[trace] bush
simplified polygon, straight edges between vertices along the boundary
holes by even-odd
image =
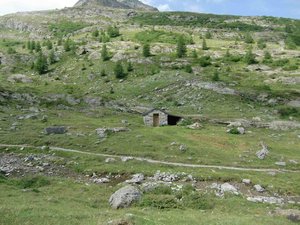
[[[185,72],[189,73],[193,73],[193,70],[191,65],[186,65],[184,69]]]
[[[186,47],[186,43],[183,37],[181,36],[178,41],[177,44],[177,56],[178,58],[182,58],[182,57],[186,56],[187,49]]]
[[[257,43],[258,48],[261,49],[265,49],[267,46],[264,40],[263,39],[259,39]]]
[[[240,134],[240,133],[237,128],[233,128],[231,129],[230,129],[229,133],[232,134],[236,134],[236,135]]]
[[[195,192],[193,192],[189,194],[185,196],[184,195],[182,199],[183,205],[184,207],[194,209],[200,210],[204,210],[213,209],[214,207],[214,200],[213,202],[211,197],[210,199],[209,196]]]
[[[280,60],[273,61],[272,65],[278,67],[282,67],[288,64],[289,63],[289,59],[278,59]]]
[[[300,114],[299,116],[300,112],[297,108],[291,107],[282,107],[284,108],[280,108],[278,111],[278,112],[282,118],[286,118],[291,116],[298,117],[300,116]]]
[[[23,178],[18,181],[17,182],[17,186],[23,189],[33,188],[37,188],[49,185],[50,183],[50,182],[47,178],[39,176],[35,176],[37,177],[27,177]]]
[[[101,57],[103,61],[108,61],[110,59],[109,54],[107,50],[106,44],[105,43],[102,47],[101,53]]]
[[[253,44],[254,43],[254,39],[253,38],[250,34],[251,33],[247,33],[244,38],[245,43],[249,44]]]
[[[253,51],[249,49],[246,54],[244,58],[245,63],[249,65],[254,64],[258,63],[257,62],[255,58],[255,55],[251,52]]]
[[[199,58],[199,63],[201,67],[206,67],[211,65],[212,64],[211,61],[211,57],[209,56],[203,56]]]
[[[116,78],[121,79],[125,78],[126,76],[126,75],[123,68],[122,64],[119,62],[117,62],[114,68],[114,73],[116,77]]]
[[[288,71],[293,71],[298,69],[299,68],[297,64],[286,64],[283,68],[283,70]]]
[[[215,71],[212,78],[212,81],[216,81],[216,82],[220,80],[219,73],[218,71]]]
[[[180,203],[174,196],[170,195],[145,195],[142,200],[139,204],[139,206],[144,207],[152,207],[158,209],[174,209],[181,208],[181,204]]]
[[[150,57],[151,55],[150,48],[150,44],[147,43],[143,45],[143,56],[146,57]]]
[[[120,36],[119,28],[115,26],[109,26],[107,30],[107,32],[108,36],[112,38]]]

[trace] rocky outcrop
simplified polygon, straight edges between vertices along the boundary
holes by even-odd
[[[126,208],[132,205],[132,203],[136,202],[140,199],[142,194],[141,193],[139,189],[133,186],[127,186],[122,188],[117,191],[110,197],[109,202],[110,206],[115,209],[124,208]]]
[[[67,132],[67,131],[66,127],[62,126],[52,126],[54,127],[49,127],[45,128],[45,134],[49,135],[50,134],[63,134]]]
[[[82,7],[101,6],[114,8],[131,9],[146,11],[158,11],[157,9],[151,6],[145,4],[137,0],[80,0],[73,6],[76,7]]]

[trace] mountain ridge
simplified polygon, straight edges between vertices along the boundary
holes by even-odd
[[[99,6],[115,8],[129,9],[133,9],[145,11],[158,11],[158,9],[146,4],[145,4],[138,0],[80,0],[73,6],[76,7],[90,7]]]

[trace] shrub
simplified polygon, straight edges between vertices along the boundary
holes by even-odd
[[[179,202],[174,196],[170,195],[145,195],[142,200],[139,204],[139,206],[144,207],[151,207],[159,209],[174,209],[181,208],[181,204]]]
[[[185,41],[183,37],[184,36],[181,36],[178,41],[177,44],[177,56],[178,58],[182,58],[182,57],[186,56],[186,54],[187,50]]]
[[[112,38],[120,36],[119,28],[115,26],[110,26],[107,28],[107,32],[108,36]]]
[[[237,128],[233,128],[229,130],[229,133],[232,134],[240,134],[240,133]]]
[[[199,58],[199,63],[201,67],[206,67],[211,65],[212,64],[211,61],[211,57],[209,56],[203,56]]]
[[[214,207],[214,201],[212,201],[213,198],[206,195],[195,192],[193,192],[187,195],[182,198],[183,204],[183,206],[189,208],[193,209],[204,210],[213,209]]]
[[[258,63],[257,62],[255,58],[255,55],[253,54],[251,49],[249,49],[246,54],[244,58],[245,63],[249,65],[254,64]]]
[[[278,112],[282,118],[286,118],[292,116],[299,117],[300,115],[299,116],[300,111],[296,108],[292,107],[283,107],[279,109]]]
[[[40,52],[37,58],[35,63],[34,64],[34,68],[39,74],[43,74],[47,72],[48,71],[48,67],[47,58],[42,54],[44,53]]]
[[[126,76],[126,75],[123,68],[122,64],[119,62],[117,62],[114,68],[114,73],[116,77],[116,78],[121,79],[125,78]]]
[[[209,48],[208,49],[207,44],[205,38],[203,38],[202,46],[202,50],[208,50]]]
[[[286,64],[283,68],[283,70],[288,71],[293,71],[298,69],[299,68],[297,64]]]
[[[134,70],[133,66],[131,62],[128,62],[127,66],[127,70],[128,72],[132,72]]]
[[[258,48],[261,49],[265,49],[267,46],[264,40],[263,39],[259,39],[257,43]]]
[[[212,81],[216,81],[216,82],[220,80],[219,74],[220,73],[216,70],[213,75],[212,80]]]
[[[254,39],[253,38],[250,34],[251,33],[246,33],[245,37],[244,38],[245,43],[249,44],[253,44],[254,43]]]
[[[50,182],[47,178],[39,176],[35,176],[37,177],[27,177],[23,178],[18,181],[17,182],[17,186],[23,189],[33,188],[37,188],[49,185],[50,183]]]
[[[146,57],[150,57],[151,55],[150,48],[150,44],[146,43],[143,45],[143,56]]]
[[[108,61],[110,58],[108,53],[106,44],[105,43],[102,47],[101,53],[101,57],[103,61]]]
[[[187,65],[184,67],[184,71],[188,73],[193,73],[193,70],[191,65]]]

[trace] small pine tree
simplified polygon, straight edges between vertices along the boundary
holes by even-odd
[[[212,78],[212,81],[216,81],[216,82],[220,80],[219,73],[217,70],[215,70]]]
[[[250,34],[251,33],[246,33],[245,38],[245,43],[249,44],[253,44],[254,43],[254,39],[253,38]]]
[[[31,50],[35,50],[36,46],[36,42],[34,41],[32,41],[31,44]]]
[[[128,72],[132,72],[134,70],[133,66],[131,62],[128,62],[127,66],[127,70]]]
[[[205,38],[207,39],[211,39],[212,38],[212,34],[208,31],[207,33],[206,31]]]
[[[49,39],[46,43],[47,49],[50,50],[53,48],[53,45],[51,41]]]
[[[150,57],[151,55],[150,48],[150,44],[146,43],[143,45],[143,56],[146,57]]]
[[[55,63],[56,62],[56,58],[54,50],[52,49],[49,54],[48,59],[49,64],[51,65]]]
[[[177,56],[178,58],[182,58],[186,56],[186,54],[187,50],[185,41],[183,37],[184,36],[180,36],[179,40],[178,38],[177,47]]]
[[[107,76],[105,69],[102,69],[100,73],[100,76],[103,77]]]
[[[39,54],[37,58],[35,63],[34,64],[34,68],[39,74],[43,74],[47,72],[48,68],[47,60],[45,56],[44,56],[42,52],[39,52]]]
[[[42,51],[41,50],[41,46],[40,42],[37,42],[35,47],[35,51],[38,52]]]
[[[272,56],[269,51],[265,51],[264,54],[263,63],[268,64],[273,62],[272,57]]]
[[[199,58],[198,57],[198,54],[196,50],[194,49],[192,53],[192,57],[195,59]]]
[[[254,64],[258,63],[257,62],[255,58],[255,56],[252,51],[253,50],[249,49],[246,54],[244,58],[245,62],[249,65]]]
[[[31,41],[27,41],[27,49],[30,50],[31,50]]]
[[[193,70],[191,65],[186,65],[184,69],[185,72],[189,73],[193,73]]]
[[[112,38],[120,36],[119,28],[115,26],[109,26],[107,30],[107,34],[108,34],[110,38]]]
[[[202,47],[203,50],[208,50],[209,48],[207,46],[206,40],[207,39],[203,38]]]
[[[68,38],[64,43],[64,48],[65,52],[67,52],[71,51],[71,46],[70,41]]]
[[[114,68],[114,73],[117,79],[122,79],[126,77],[126,75],[123,68],[122,64],[119,62],[117,62]]]
[[[104,44],[101,51],[101,57],[103,61],[108,61],[110,59],[106,44]]]
[[[262,50],[263,48],[264,50],[267,46],[264,40],[263,39],[259,39],[257,43],[257,47]]]
[[[93,38],[94,37],[98,37],[99,35],[99,31],[98,30],[94,30],[92,33]]]

